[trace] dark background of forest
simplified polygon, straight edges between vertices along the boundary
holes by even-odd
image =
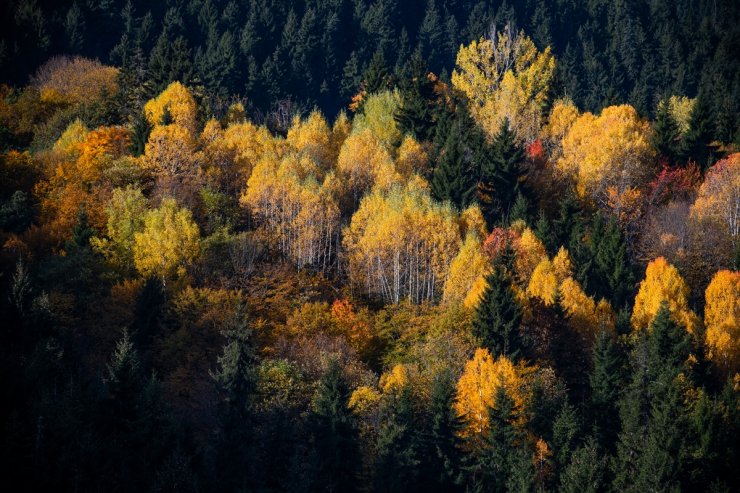
[[[581,110],[595,111],[612,104],[630,103],[646,116],[652,116],[660,98],[673,94],[695,97],[701,92],[708,94],[719,140],[732,141],[740,116],[740,8],[735,0],[539,0],[478,2],[470,0],[310,0],[306,1],[264,0],[169,0],[161,2],[111,0],[89,1],[8,1],[0,7],[0,70],[2,81],[23,85],[40,65],[55,54],[79,54],[132,71],[147,72],[143,81],[151,94],[157,94],[173,80],[202,87],[206,93],[225,98],[234,95],[246,96],[256,110],[268,111],[276,102],[288,98],[309,109],[316,105],[330,118],[349,103],[374,55],[380,53],[391,70],[400,71],[414,52],[419,50],[431,71],[445,79],[451,72],[459,46],[487,33],[490,26],[510,22],[530,35],[540,50],[551,45],[558,61],[555,96],[568,95]]]

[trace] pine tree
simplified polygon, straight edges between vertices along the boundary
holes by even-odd
[[[251,444],[253,437],[254,420],[253,399],[255,383],[255,355],[251,333],[246,317],[244,304],[239,304],[227,319],[222,331],[226,341],[221,354],[218,358],[218,368],[212,375],[222,395],[221,407],[219,411],[221,426],[216,437],[214,466],[218,467],[218,489],[236,489],[247,488],[254,483],[254,450]]]
[[[689,120],[689,128],[683,138],[681,149],[682,159],[694,161],[704,171],[714,162],[713,151],[710,146],[714,136],[714,118],[711,111],[707,97],[704,93],[700,93],[695,102]]]
[[[525,224],[529,224],[530,220],[529,209],[529,204],[527,200],[524,195],[519,191],[516,197],[516,199],[509,212],[509,219],[508,217],[509,224],[513,224],[515,222],[520,220],[524,222]]]
[[[465,143],[466,133],[459,118],[452,126],[446,140],[432,177],[431,184],[432,193],[437,200],[444,201],[449,201],[460,210],[464,209],[475,199],[475,185],[468,152]]]
[[[349,391],[338,361],[334,360],[330,364],[324,376],[320,381],[310,419],[310,427],[316,456],[315,487],[311,489],[332,492],[351,492],[357,489],[358,454],[356,430],[353,418],[347,406]]]
[[[460,451],[458,433],[461,423],[453,408],[453,403],[456,396],[455,379],[449,370],[443,370],[436,375],[433,381],[430,398],[429,415],[429,422],[423,436],[420,471],[421,491],[438,492],[456,491],[459,487]]]
[[[606,221],[602,215],[598,213],[591,228],[590,234],[589,253],[590,261],[586,264],[588,267],[584,289],[597,298],[605,298],[615,307],[622,307],[627,301],[630,294],[634,288],[634,276],[627,253],[627,246],[618,224],[614,218]]]
[[[411,491],[419,481],[420,449],[418,432],[416,428],[411,391],[410,387],[405,386],[396,395],[392,395],[386,409],[378,435],[377,448],[377,461],[375,473],[376,490],[390,493]]]
[[[382,50],[377,50],[373,56],[368,67],[364,73],[362,78],[365,92],[371,94],[388,89],[390,85],[390,77],[383,54]]]
[[[436,97],[433,84],[427,76],[426,66],[419,52],[415,52],[410,62],[409,78],[405,83],[402,89],[402,103],[395,113],[394,118],[402,132],[410,134],[420,141],[429,141],[433,137],[434,129],[434,106]]]
[[[487,286],[476,309],[476,313],[473,323],[473,334],[481,340],[482,346],[490,350],[492,355],[496,357],[502,354],[515,361],[521,356],[524,348],[519,329],[522,316],[521,309],[511,286],[511,281],[501,266],[494,266],[491,273],[485,278]]]
[[[505,492],[512,471],[512,467],[521,438],[519,431],[515,428],[514,422],[517,417],[514,406],[514,402],[507,392],[504,386],[500,384],[496,391],[494,405],[489,411],[490,430],[485,440],[484,448],[469,458],[469,463],[466,468],[470,477],[468,483],[468,491],[476,491]]]
[[[597,336],[593,350],[593,369],[590,374],[589,378],[591,393],[591,400],[589,409],[595,442],[603,451],[611,448],[616,441],[616,437],[619,430],[619,418],[617,410],[620,389],[622,385],[623,361],[622,357],[612,335],[602,329]]]
[[[561,471],[566,467],[579,440],[580,428],[575,408],[567,402],[565,402],[553,423],[552,453],[556,471]]]
[[[540,208],[534,231],[538,239],[542,242],[546,249],[549,256],[554,256],[557,252],[559,248],[558,241],[556,235],[553,233],[551,224],[543,209]]]
[[[597,493],[606,490],[607,457],[602,456],[596,443],[592,438],[582,446],[575,450],[573,454],[569,457],[569,462],[560,475],[560,484],[559,491],[566,493]]]
[[[520,191],[521,164],[525,157],[524,150],[516,144],[514,132],[510,128],[509,122],[505,118],[498,133],[489,147],[482,139],[477,151],[477,159],[480,164],[480,174],[481,178],[478,193],[480,203],[487,222],[490,228],[509,212]]]
[[[72,230],[72,236],[66,245],[69,250],[90,249],[90,240],[95,234],[95,230],[90,226],[88,218],[87,212],[84,206],[82,206],[78,209],[77,220]]]
[[[664,99],[659,103],[655,121],[653,127],[653,145],[659,155],[666,159],[667,164],[671,165],[675,163],[677,158],[677,152],[678,140],[680,136],[680,130],[670,111],[668,100]]]

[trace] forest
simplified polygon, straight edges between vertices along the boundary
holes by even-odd
[[[734,0],[161,0],[6,0],[0,6],[0,390],[0,470],[8,491],[133,492],[617,492],[740,491],[740,59],[740,3]]]

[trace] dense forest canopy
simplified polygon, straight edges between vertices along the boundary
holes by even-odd
[[[4,83],[23,84],[50,56],[75,53],[137,73],[146,71],[147,92],[151,97],[175,79],[218,97],[243,96],[257,109],[266,111],[277,101],[288,97],[307,110],[316,105],[333,118],[355,92],[374,55],[380,54],[390,70],[399,74],[412,54],[420,51],[430,70],[446,79],[453,71],[459,46],[486,34],[491,26],[509,23],[529,34],[539,50],[549,46],[559,61],[553,94],[570,98],[582,109],[595,112],[611,104],[629,103],[644,115],[653,115],[659,100],[671,94],[693,97],[704,91],[708,96],[720,137],[731,140],[740,124],[740,85],[736,52],[740,42],[738,5],[734,0],[595,0],[591,1],[563,0],[482,1],[468,0],[304,0],[300,1],[230,0],[168,0],[156,3],[134,0],[73,1],[7,0],[0,8],[0,71]]]
[[[519,2],[359,0],[10,1],[0,5],[0,354],[2,478],[19,491],[462,492],[739,491],[740,402],[740,3],[731,0],[637,1],[526,0]]]

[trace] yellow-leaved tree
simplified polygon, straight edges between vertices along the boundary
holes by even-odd
[[[675,320],[684,326],[688,331],[693,332],[697,324],[697,317],[688,307],[689,288],[677,269],[662,257],[658,257],[647,265],[645,278],[641,283],[636,297],[631,320],[632,325],[635,330],[647,329],[651,324],[663,301],[667,302],[671,313]]]
[[[575,119],[562,140],[562,155],[557,163],[558,168],[566,175],[574,179],[579,197],[590,200],[603,207],[608,207],[610,198],[609,188],[613,189],[612,196],[620,197],[626,193],[632,193],[646,184],[653,176],[654,151],[651,144],[651,128],[649,122],[641,118],[633,107],[628,105],[606,107],[598,117],[588,112]]]
[[[337,165],[337,172],[346,184],[349,190],[353,202],[357,205],[364,194],[375,186],[388,189],[394,184],[401,182],[401,176],[396,172],[394,164],[390,154],[386,148],[376,136],[369,130],[351,134],[345,141],[339,153]]]
[[[481,240],[473,230],[466,237],[464,242],[457,255],[450,265],[449,273],[444,286],[443,301],[449,303],[453,303],[463,301],[478,279],[485,276],[490,271],[490,261],[484,254],[482,250]]]
[[[736,271],[723,270],[716,273],[706,290],[705,297],[706,302],[704,320],[706,328],[706,342],[708,350],[708,357],[727,374],[731,375],[740,372],[740,272]]]
[[[159,96],[148,101],[144,107],[144,112],[148,122],[153,127],[174,124],[184,127],[193,135],[196,130],[196,120],[197,106],[191,92],[183,85],[179,82],[175,81],[170,84]]]
[[[113,190],[107,209],[108,216],[107,225],[107,233],[105,238],[94,237],[89,241],[93,247],[104,255],[109,262],[125,273],[133,266],[134,256],[135,234],[144,228],[144,219],[147,208],[147,201],[139,188],[130,186],[124,189],[118,188]]]
[[[393,303],[406,299],[416,303],[438,299],[448,274],[450,264],[457,253],[461,242],[456,214],[449,204],[438,204],[431,198],[427,189],[413,181],[406,186],[395,186],[388,191],[377,188],[363,198],[349,225],[344,231],[343,244],[345,248],[350,279],[357,286],[361,286],[369,294]]]
[[[527,384],[526,379],[527,369],[515,366],[510,360],[503,355],[495,360],[487,349],[477,348],[472,359],[466,363],[463,373],[457,383],[457,393],[453,408],[464,424],[459,432],[463,438],[475,440],[485,437],[489,429],[489,408],[495,407],[495,400],[496,390],[502,385],[514,402],[514,408],[518,411],[522,411],[527,395]]]
[[[248,181],[246,190],[241,198],[241,203],[249,208],[280,250],[299,267],[311,265],[323,270],[328,269],[335,257],[340,215],[334,192],[338,187],[333,173],[324,174],[318,163],[308,156],[291,153],[282,158],[272,154],[265,155],[256,165]]]
[[[325,169],[329,169],[333,165],[334,155],[331,145],[332,132],[323,116],[318,110],[313,110],[306,119],[302,120],[298,117],[295,117],[293,124],[289,130],[286,139],[287,143],[299,153],[307,155],[311,157]]]
[[[546,102],[555,67],[555,60],[548,46],[543,52],[538,51],[532,40],[522,32],[516,33],[508,24],[502,32],[493,31],[489,37],[480,39],[460,48],[457,55],[456,68],[452,75],[452,85],[467,96],[471,114],[475,120],[491,138],[499,132],[503,120],[507,118],[519,141],[528,143],[536,139],[540,130],[543,108]]]
[[[180,208],[175,199],[168,198],[163,200],[158,209],[148,211],[144,217],[144,225],[143,230],[134,234],[134,242],[133,255],[136,268],[142,276],[157,276],[165,280],[185,276],[187,266],[191,264],[198,256],[200,247],[200,235],[198,227],[193,220],[191,212],[185,208]]]

